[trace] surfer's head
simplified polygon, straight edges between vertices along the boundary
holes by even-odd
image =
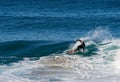
[[[83,41],[81,39],[77,39],[76,41],[81,41],[79,42]]]

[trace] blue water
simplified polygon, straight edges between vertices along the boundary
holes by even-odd
[[[97,55],[97,59],[100,57],[100,63],[102,60],[102,65],[105,65],[106,62],[111,65],[110,60],[113,64],[113,61],[118,62],[116,58],[118,56],[120,47],[119,43],[120,41],[120,5],[120,0],[65,0],[11,0],[1,0],[0,3],[0,69],[0,74],[3,76],[0,76],[0,81],[5,82],[13,81],[14,82],[31,82],[48,81],[52,82],[53,81],[70,81],[67,77],[73,77],[72,81],[84,80],[92,76],[98,79],[95,75],[98,75],[98,77],[103,78],[111,77],[113,75],[117,76],[112,78],[116,79],[120,79],[118,78],[119,74],[115,72],[110,75],[108,70],[105,75],[103,69],[100,74],[96,72],[100,71],[98,70],[93,73],[86,72],[87,74],[82,73],[84,77],[82,78],[82,75],[76,74],[72,76],[66,75],[64,78],[64,72],[63,75],[59,75],[63,69],[58,67],[61,71],[57,71],[51,68],[45,68],[44,70],[33,62],[37,62],[41,63],[44,59],[49,62],[59,62],[56,60],[52,61],[51,56],[53,57],[60,56],[60,61],[64,61],[64,59],[69,61],[69,55],[65,53],[74,43],[76,39],[80,38],[85,40],[86,45],[86,54],[78,53],[72,56],[72,58],[81,58],[76,60],[85,60],[90,62],[86,64],[93,65],[95,61],[95,68],[98,64],[95,59]],[[27,65],[29,67],[32,63],[39,67],[32,71],[32,73],[29,69],[30,75],[25,70]],[[16,71],[12,72],[8,72],[13,69],[20,70],[20,74],[17,74]],[[47,77],[46,74],[49,74],[46,70],[52,70],[53,77],[51,74]],[[36,74],[38,69],[44,72]],[[2,77],[6,75],[6,71],[10,74],[4,78]],[[20,79],[17,81],[16,73]],[[72,61],[79,63],[82,61]],[[46,62],[41,64],[46,66]],[[10,78],[12,74],[15,77]],[[27,73],[25,73],[21,74],[21,71]],[[57,77],[53,76],[57,73]],[[99,56],[98,56],[99,53],[103,56]],[[103,74],[104,77],[99,76]],[[31,69],[35,69],[32,66]],[[64,69],[64,70],[65,72],[68,70]],[[70,74],[74,74],[71,71]],[[36,77],[32,77],[33,74]],[[109,66],[107,65],[102,68]],[[27,57],[27,62],[25,61]],[[20,63],[22,62],[26,65]],[[53,65],[54,64],[50,64],[50,66]],[[83,65],[83,70],[85,68]],[[79,75],[81,79],[77,76]],[[69,66],[68,62],[67,63]],[[78,67],[79,69],[79,64]],[[22,67],[24,68],[19,68]]]

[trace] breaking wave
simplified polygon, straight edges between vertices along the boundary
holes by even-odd
[[[83,80],[86,82],[88,82],[88,78],[91,82],[95,79],[98,80],[102,80],[102,81],[111,79],[115,81],[116,82],[119,80],[120,80],[118,77],[120,76],[119,71],[120,73],[120,65],[119,67],[120,59],[119,53],[120,49],[120,44],[118,44],[120,41],[120,39],[117,39],[113,38],[111,34],[108,30],[102,29],[98,28],[100,29],[93,30],[88,33],[88,35],[80,39],[84,39],[86,44],[86,54],[78,53],[74,55],[70,55],[66,54],[66,50],[72,46],[70,45],[74,43],[72,42],[53,42],[44,42],[43,40],[43,43],[38,41],[39,42],[29,42],[31,43],[25,42],[14,42],[18,44],[19,43],[26,44],[22,46],[24,46],[32,47],[32,49],[26,49],[25,51],[27,50],[35,52],[39,51],[39,54],[43,54],[40,56],[39,55],[37,60],[32,59],[31,61],[30,56],[33,57],[37,56],[35,54],[37,53],[31,53],[34,55],[22,55],[23,60],[18,61],[20,62],[15,62],[8,65],[0,65],[0,72],[1,76],[0,77],[0,81],[5,82],[11,82],[9,81],[16,82],[33,82],[48,81],[52,82],[53,81],[68,81],[70,82]],[[36,47],[36,51],[32,50],[35,49]],[[23,47],[21,48],[20,46],[21,50],[22,50]],[[17,55],[16,57],[19,56],[21,55]],[[14,44],[13,42],[12,46]]]

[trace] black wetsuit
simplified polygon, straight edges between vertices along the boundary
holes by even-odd
[[[76,48],[78,49],[74,50],[77,51],[81,49],[82,48],[84,52],[85,44],[83,41],[82,44]]]

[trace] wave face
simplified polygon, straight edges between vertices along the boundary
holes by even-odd
[[[8,63],[15,62],[17,60],[23,59],[25,57],[34,58],[32,57],[38,58],[42,56],[47,56],[53,53],[59,53],[63,52],[63,50],[67,49],[69,44],[71,43],[69,42],[62,42],[46,41],[10,41],[6,42],[1,42],[0,45],[0,61],[1,65],[3,63]]]
[[[1,65],[0,66],[1,71],[0,72],[1,76],[0,77],[0,81],[5,82],[13,81],[14,82],[22,82],[20,81],[27,82],[31,82],[48,81],[52,82],[53,81],[79,81],[92,82],[93,80],[100,81],[105,81],[105,82],[110,80],[116,82],[120,80],[119,78],[120,76],[119,71],[120,73],[120,68],[119,63],[120,63],[119,59],[120,57],[119,55],[120,45],[116,43],[120,43],[120,39],[112,37],[111,33],[106,29],[99,28],[95,30],[92,30],[85,35],[87,36],[80,38],[85,41],[86,45],[85,51],[86,51],[84,54],[80,53],[78,53],[74,55],[70,55],[66,54],[66,50],[72,47],[73,41],[62,42],[46,41],[18,41],[2,42],[0,47],[1,51],[2,57],[9,58],[8,60],[4,59],[3,62],[1,57],[1,62],[6,63],[5,60],[9,62],[14,59],[18,57],[17,62],[13,61],[9,64],[4,65],[6,64]],[[94,33],[92,35],[93,37],[91,38],[90,32]],[[23,60],[19,60],[20,56]],[[8,52],[3,51],[7,50],[8,48]],[[37,59],[33,57],[38,57]],[[104,34],[104,39],[103,37]]]

